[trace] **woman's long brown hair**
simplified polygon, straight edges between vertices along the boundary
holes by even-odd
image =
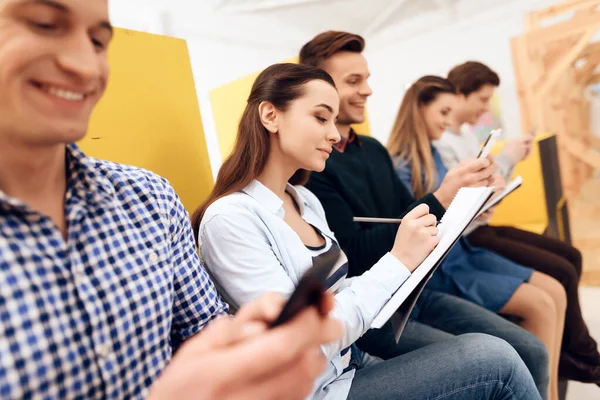
[[[208,198],[194,213],[192,217],[192,226],[197,240],[200,224],[208,207],[217,200],[225,196],[239,191],[248,185],[262,173],[268,159],[270,150],[270,142],[269,133],[261,122],[258,109],[261,102],[270,102],[277,110],[284,111],[289,107],[290,103],[304,95],[303,85],[311,81],[320,80],[327,82],[335,88],[334,81],[328,73],[322,70],[311,66],[287,63],[271,65],[261,73],[255,81],[239,124],[236,141],[232,153],[224,162],[219,171],[214,188]],[[308,180],[309,171],[299,170],[290,180],[290,184],[304,184]]]
[[[387,145],[387,149],[392,157],[399,156],[397,163],[408,163],[411,168],[411,185],[416,197],[419,198],[433,191],[438,179],[427,128],[422,111],[422,107],[427,105],[434,101],[440,93],[456,94],[456,89],[448,80],[435,76],[424,76],[415,82],[407,91],[403,99],[396,117]]]

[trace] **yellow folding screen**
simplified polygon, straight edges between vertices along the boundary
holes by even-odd
[[[518,164],[515,169],[513,176],[523,176],[523,185],[513,193],[504,199],[498,206],[490,222],[493,225],[505,225],[512,226],[540,234],[543,233],[548,225],[548,216],[546,204],[546,198],[539,147],[535,145],[528,159]],[[498,143],[495,150],[495,154],[499,152],[503,146],[503,143]],[[549,136],[550,135],[538,135],[535,141],[539,141]]]
[[[79,144],[87,154],[94,157],[136,166],[148,169],[168,179],[174,187],[188,211],[193,211],[209,193],[213,185],[213,181],[204,134],[186,42],[182,40],[121,29],[117,29],[109,54],[111,75],[107,92],[95,111],[88,135]]]
[[[230,153],[233,147],[237,133],[238,124],[244,109],[254,81],[261,71],[259,71],[231,82],[227,84],[212,90],[209,95],[220,149],[222,158],[225,159]],[[370,135],[370,128],[367,118],[364,123],[355,126],[355,130],[364,135]],[[296,63],[299,59],[296,57],[282,62]]]

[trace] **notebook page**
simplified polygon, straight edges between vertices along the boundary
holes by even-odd
[[[492,192],[491,188],[483,187],[481,188],[464,188],[460,189],[448,208],[439,225],[439,232],[440,242],[428,257],[423,261],[392,297],[379,313],[372,323],[370,328],[381,328],[390,318],[416,287],[447,253],[449,249],[453,246],[457,239],[489,198]]]

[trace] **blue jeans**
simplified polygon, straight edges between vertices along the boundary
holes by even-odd
[[[538,391],[528,370],[515,350],[503,340],[482,334],[465,334],[441,343],[436,343],[386,361],[369,359],[367,365],[357,370],[348,396],[349,400],[377,399],[382,400],[420,400],[431,399],[442,400],[493,399],[497,400],[520,399],[526,400],[541,399]]]
[[[529,370],[543,399],[547,398],[549,380],[548,353],[543,343],[533,335],[512,322],[508,321],[496,314],[466,300],[440,292],[425,289],[419,298],[415,310],[397,345],[390,324],[379,330],[371,330],[356,343],[364,351],[381,358],[387,360],[434,343],[445,342],[459,335],[467,333],[485,333],[505,340],[516,350]]]

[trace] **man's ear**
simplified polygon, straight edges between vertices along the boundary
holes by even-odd
[[[277,110],[271,102],[264,101],[259,104],[258,110],[260,119],[263,126],[271,133],[277,133],[279,129],[278,128],[278,121]]]

